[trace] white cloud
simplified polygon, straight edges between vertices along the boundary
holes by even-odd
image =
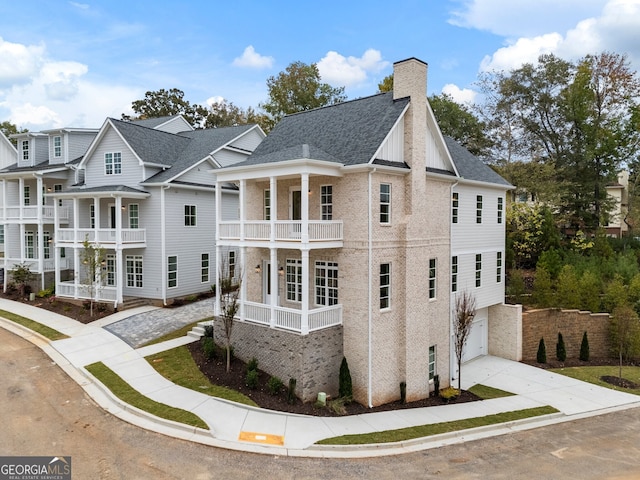
[[[257,53],[252,45],[248,45],[241,56],[234,59],[233,64],[235,66],[253,68],[271,68],[274,62],[274,58],[270,56],[264,56]]]
[[[598,17],[584,18],[575,22],[571,27],[561,33],[551,32],[531,37],[521,37],[514,41],[509,41],[508,45],[485,57],[481,64],[481,70],[507,70],[518,67],[525,63],[535,63],[539,54],[552,53],[567,60],[575,60],[587,54],[596,54],[607,51],[628,55],[634,69],[640,69],[640,43],[636,40],[640,29],[640,0],[609,0]]]
[[[467,88],[461,89],[457,85],[453,84],[445,84],[441,92],[451,96],[457,103],[471,105],[473,104],[478,94],[476,91]]]
[[[377,50],[369,49],[359,58],[351,56],[345,57],[334,51],[329,51],[317,64],[318,70],[323,81],[333,85],[343,86],[347,87],[364,83],[368,79],[368,75],[372,73],[378,73],[388,66],[389,62],[382,60],[381,53]]]
[[[32,125],[49,125],[57,127],[61,126],[60,117],[51,109],[43,105],[35,106],[30,103],[24,103],[11,109],[11,121],[19,126]]]
[[[0,36],[0,89],[15,84],[22,84],[29,83],[34,76],[37,75],[38,70],[43,61],[44,51],[44,46],[30,46],[4,41]]]
[[[69,100],[75,96],[79,87],[79,78],[88,72],[88,66],[75,62],[50,62],[44,65],[40,73],[43,85],[44,85],[48,98],[55,100]]]

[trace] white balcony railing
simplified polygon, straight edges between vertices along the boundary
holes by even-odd
[[[2,263],[7,271],[11,270],[17,265],[27,265],[32,273],[36,273],[51,272],[55,271],[55,262],[53,258],[45,258],[43,262],[43,272],[40,271],[39,264],[39,260],[36,258],[21,259],[15,258],[2,258]],[[73,268],[73,261],[69,258],[61,258],[59,261],[60,269],[65,270]]]
[[[308,237],[310,242],[337,241],[343,241],[343,221],[330,221],[310,220],[308,223]],[[275,227],[275,240],[280,241],[301,241],[301,236],[303,223],[300,221],[277,221],[272,223]],[[271,237],[271,232],[272,222],[266,221],[248,221],[244,223],[244,230],[245,240],[254,241],[269,241]],[[240,240],[241,234],[241,221],[226,221],[220,223],[220,238],[223,240]]]
[[[61,228],[56,231],[57,236],[56,239],[57,243],[81,243],[87,240],[92,243],[97,243],[103,246],[112,244],[116,244],[117,229],[75,229]],[[120,242],[123,244],[142,244],[146,242],[146,233],[145,229],[120,229]]]
[[[91,298],[89,286],[84,284],[79,284],[76,286],[74,282],[61,282],[56,285],[56,296],[70,298],[85,299],[89,299]],[[110,286],[104,286],[97,289],[94,296],[94,300],[99,301],[112,302],[116,300],[117,294],[116,287]]]
[[[36,206],[8,206],[2,210],[0,207],[0,217],[5,213],[5,220],[29,220],[34,221],[39,218],[39,212],[41,212],[43,221],[44,220],[52,222],[55,217],[55,206],[44,206],[40,207]],[[61,221],[69,221],[70,207],[58,207],[58,219]]]
[[[335,306],[323,307],[308,311],[308,324],[310,332],[342,324],[342,305],[333,305]],[[275,308],[274,327],[302,333],[302,322],[303,312],[299,310],[279,306]],[[269,326],[271,323],[271,308],[269,305],[252,302],[245,302],[245,320]]]

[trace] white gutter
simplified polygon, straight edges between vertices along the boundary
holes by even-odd
[[[455,294],[450,291],[449,296],[449,312],[450,326],[448,335],[449,347],[449,365],[451,382],[455,381],[451,374],[457,366],[457,361],[453,360],[456,354],[452,355],[452,336],[453,314],[453,310],[451,302],[455,295]],[[453,223],[451,220],[451,210],[449,213],[450,230],[449,245],[450,245],[449,262],[451,267],[451,257],[453,256],[453,252],[451,248],[453,233]],[[453,189],[460,183],[457,181],[450,186],[450,202],[452,203],[453,193]],[[450,273],[450,281],[451,279],[451,271]],[[450,204],[451,209],[451,203]]]
[[[161,280],[162,284],[162,293],[163,305],[166,306],[167,304],[167,297],[166,293],[167,287],[166,274],[167,276],[166,267],[166,223],[165,200],[165,190],[169,189],[171,185],[166,185],[161,187],[161,198],[160,196],[161,204],[161,264],[164,266],[161,268],[162,276]]]
[[[372,247],[372,189],[372,174],[376,172],[377,168],[373,168],[368,175],[368,384],[367,388],[368,404],[369,408],[373,408],[372,401],[372,314],[372,297],[373,299],[372,286],[373,256]]]

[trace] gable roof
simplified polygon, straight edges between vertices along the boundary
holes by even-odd
[[[140,119],[135,119],[131,120],[132,123],[149,128],[156,128],[165,124],[181,116],[179,113],[175,115],[171,115],[167,116],[150,118]]]
[[[365,164],[374,160],[374,155],[402,114],[409,102],[409,98],[394,100],[392,91],[286,116],[280,121],[246,161],[239,163],[233,166],[244,166],[278,162],[303,158],[309,158],[347,165]]]
[[[462,179],[495,184],[507,187],[514,187],[510,183],[488,166],[481,160],[452,138],[444,135],[445,143],[456,166],[459,174]]]

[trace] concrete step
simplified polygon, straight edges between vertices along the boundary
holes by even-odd
[[[202,321],[204,322],[199,322],[196,326],[192,328],[193,329],[186,334],[189,336],[195,338],[200,338],[204,336],[205,332],[205,326],[210,325],[213,323],[210,321]]]

